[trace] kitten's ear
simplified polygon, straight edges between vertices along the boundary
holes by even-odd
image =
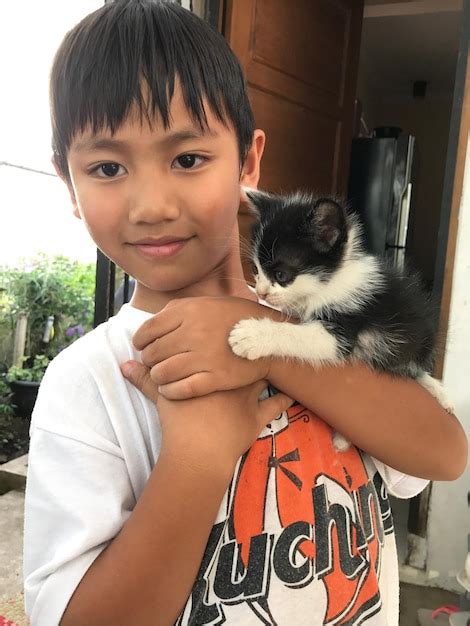
[[[246,203],[252,214],[257,220],[260,220],[272,209],[273,201],[272,197],[268,194],[259,190],[247,187],[242,187],[242,199]]]
[[[322,253],[327,253],[343,238],[346,227],[345,211],[339,204],[332,200],[328,199],[319,199],[309,213],[310,227],[317,249]]]

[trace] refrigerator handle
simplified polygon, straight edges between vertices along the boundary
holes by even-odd
[[[403,270],[405,261],[405,250],[407,235],[410,209],[412,186],[412,182],[408,183],[404,192],[401,197],[400,207],[396,235],[394,250],[394,264],[398,269]]]
[[[410,208],[411,203],[412,183],[410,182],[407,186],[404,194],[401,201],[401,207],[399,221],[399,226],[397,230],[397,239],[396,246],[403,248],[406,246],[406,241],[408,228]]]

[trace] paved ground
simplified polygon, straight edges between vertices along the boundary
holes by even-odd
[[[10,491],[0,497],[0,600],[5,600],[10,598],[22,591],[22,561],[23,539],[23,521],[24,493],[20,491]]]
[[[24,491],[15,489],[0,496],[0,600],[7,599],[22,591],[22,566]],[[458,604],[458,597],[450,592],[438,589],[402,583],[400,603],[401,609],[400,626],[419,626],[417,619],[417,609],[422,608],[433,609],[446,604]],[[10,466],[13,476],[12,480],[21,482],[20,475],[25,475],[27,466],[27,457],[22,457]],[[2,477],[0,471],[0,486],[1,488]]]
[[[400,626],[420,626],[417,617],[417,612],[419,608],[424,608],[433,610],[441,606],[448,604],[454,604],[459,607],[458,596],[448,591],[435,588],[417,586],[409,584],[401,583],[400,588]]]

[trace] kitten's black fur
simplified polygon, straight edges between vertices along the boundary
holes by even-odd
[[[372,280],[368,278],[344,297],[321,305],[321,299],[315,311],[296,309],[302,322],[320,320],[337,339],[340,358],[355,356],[376,369],[414,378],[433,370],[438,309],[425,289],[417,273],[408,271],[400,272],[381,259],[366,252],[361,236],[361,228],[357,217],[348,213],[345,207],[335,199],[327,197],[317,197],[304,193],[281,196],[246,190],[246,194],[258,219],[253,228],[254,253],[256,261],[272,285],[290,286],[299,274],[309,274],[316,277],[325,286],[337,276],[341,267],[344,275],[344,285],[348,284],[347,266],[358,268],[361,263],[373,263]],[[374,340],[361,341],[365,331],[373,333]]]

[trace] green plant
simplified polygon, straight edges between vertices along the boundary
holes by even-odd
[[[11,396],[11,390],[9,386],[5,381],[0,379],[0,398],[3,399],[9,399]]]
[[[14,410],[10,403],[5,402],[1,402],[3,403],[0,403],[0,418],[10,417],[14,415]]]
[[[27,368],[15,366],[10,367],[7,374],[7,382],[20,381],[29,381],[40,382],[50,361],[49,357],[46,355],[36,355],[32,367]],[[23,357],[23,362],[27,361],[30,357]]]
[[[10,387],[4,378],[0,378],[0,423],[9,423],[4,418],[9,418],[14,415],[14,411],[11,402],[12,392]]]
[[[86,332],[92,328],[94,307],[95,275],[96,267],[94,263],[86,264],[71,260],[63,256],[49,257],[43,253],[16,267],[3,267],[1,273],[3,294],[0,300],[2,318],[9,317],[10,323],[5,326],[13,329],[20,314],[28,315],[28,328],[26,342],[26,350],[32,362],[37,354],[44,353],[51,358],[72,341],[66,333],[69,328],[80,325]],[[48,316],[54,316],[54,335],[48,345],[42,342]],[[72,340],[77,339],[78,333]]]

